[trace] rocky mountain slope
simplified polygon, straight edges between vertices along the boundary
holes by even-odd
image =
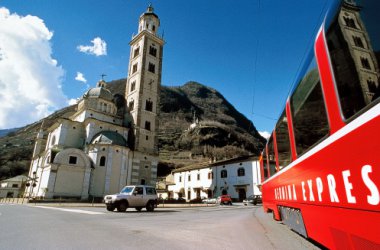
[[[252,123],[245,116],[240,113],[216,90],[195,82],[188,82],[182,86],[176,87],[170,87],[162,86],[160,98],[160,108],[159,146],[161,165],[170,166],[176,166],[213,159],[217,160],[252,154],[258,154],[265,143],[265,139],[261,137]],[[36,135],[42,124],[41,120],[10,133],[6,136],[0,138],[0,180],[28,172]],[[62,109],[44,119],[43,127],[47,128],[61,117],[67,117],[75,112],[76,104]],[[113,94],[120,97],[124,96],[126,79],[110,81],[108,87]],[[118,107],[124,107],[123,98],[116,98]],[[119,114],[123,114],[123,110],[119,109]]]

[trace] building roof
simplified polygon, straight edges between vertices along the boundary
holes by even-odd
[[[112,131],[102,131],[95,135],[91,141],[91,144],[99,143],[100,144],[106,144],[117,145],[125,147],[128,147],[127,142],[123,136],[116,132]]]
[[[100,98],[104,99],[108,101],[112,101],[113,100],[113,96],[111,92],[109,90],[102,87],[96,87],[88,90],[83,96],[84,100],[86,98]]]
[[[183,167],[173,170],[172,173],[174,173],[188,171],[199,169],[210,168],[216,166],[225,165],[230,164],[243,162],[250,161],[256,161],[260,158],[258,156],[250,155],[248,156],[243,156],[225,160],[213,162],[212,163],[208,162],[205,162],[193,164]]]
[[[28,177],[23,175],[20,175],[12,178],[6,179],[0,182],[19,182],[26,181]]]
[[[151,3],[147,8],[146,12],[142,14],[140,18],[146,15],[151,15],[157,18],[159,17],[154,13],[154,9]]]

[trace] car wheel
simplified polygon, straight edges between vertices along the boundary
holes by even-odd
[[[117,207],[117,211],[120,212],[125,212],[127,209],[128,205],[126,201],[124,201],[120,203]]]
[[[146,206],[147,211],[149,212],[153,212],[154,210],[154,205],[152,201],[149,201]]]
[[[135,209],[139,212],[141,212],[142,208],[140,207],[136,207]]]
[[[107,211],[114,211],[115,207],[114,205],[107,205],[106,207]]]
[[[254,200],[253,205],[257,205],[257,201],[255,201]]]

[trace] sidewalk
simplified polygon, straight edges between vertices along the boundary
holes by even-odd
[[[28,199],[18,198],[2,198],[1,200],[0,198],[0,203],[13,204],[24,204],[44,206],[65,207],[101,207],[105,208],[105,204],[103,203],[79,202],[72,202],[58,201],[60,200],[47,202],[39,201],[35,202],[31,201],[29,203]],[[218,204],[214,204],[192,203],[179,203],[175,204],[167,203],[162,203],[157,206],[157,208],[181,208],[204,207],[210,207],[221,206]],[[233,206],[242,206],[243,204],[238,202],[237,203],[233,203],[232,207]]]

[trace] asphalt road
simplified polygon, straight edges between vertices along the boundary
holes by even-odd
[[[314,245],[290,230],[285,225],[272,220],[271,214],[264,214],[261,207],[227,206],[180,208],[158,208],[152,213],[144,211],[138,212],[133,209],[128,209],[126,213],[107,212],[104,207],[49,207],[38,205],[22,205],[0,204],[0,249],[156,249],[290,249],[320,249]]]

